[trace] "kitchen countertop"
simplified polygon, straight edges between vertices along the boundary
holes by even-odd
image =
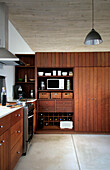
[[[23,106],[20,106],[16,108],[12,108],[4,106],[0,106],[0,118],[1,118],[17,110],[21,108]]]
[[[28,99],[27,98],[26,103],[34,102],[38,99]],[[7,102],[9,103],[16,103],[18,99],[14,99],[9,101]],[[24,100],[23,102],[25,102]]]

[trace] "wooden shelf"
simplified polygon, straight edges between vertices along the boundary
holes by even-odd
[[[35,66],[16,66],[16,68],[35,68]]]
[[[38,78],[50,78],[48,77],[53,78],[53,77],[56,78],[72,78],[74,76],[38,76]]]
[[[16,82],[16,84],[32,84],[30,83],[34,84],[36,82]]]
[[[58,90],[60,89],[56,90],[55,89],[53,90],[37,90],[40,92],[49,92],[53,91],[62,92],[60,91],[67,92],[73,92],[73,90]]]

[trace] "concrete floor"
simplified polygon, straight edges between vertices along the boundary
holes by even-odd
[[[32,145],[29,150],[29,151],[26,156],[22,156],[18,162],[14,170],[110,170],[110,135],[69,135],[61,134],[63,135],[57,134],[48,134],[42,135],[44,134],[34,135],[34,137],[32,141]]]

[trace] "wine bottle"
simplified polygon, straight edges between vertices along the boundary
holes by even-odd
[[[6,94],[5,87],[2,87],[1,98],[1,100],[2,106],[6,106]]]

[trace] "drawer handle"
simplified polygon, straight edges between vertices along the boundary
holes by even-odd
[[[3,128],[3,125],[1,125],[0,128]]]
[[[62,103],[65,104],[65,102]]]
[[[44,109],[47,110],[48,110],[48,108]]]
[[[1,142],[0,145],[1,146],[2,146]]]
[[[5,140],[0,141],[3,143],[5,143]]]
[[[22,115],[19,114],[16,116],[20,117]]]
[[[17,154],[20,154],[20,151],[18,151]]]
[[[19,131],[16,132],[19,133],[20,133],[20,129]]]

